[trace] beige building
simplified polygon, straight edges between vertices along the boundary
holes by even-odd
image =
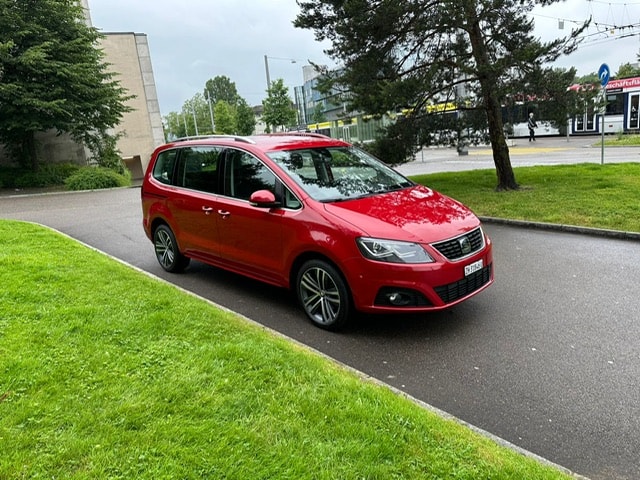
[[[146,34],[137,33],[104,33],[101,45],[105,54],[105,61],[110,64],[112,71],[118,74],[116,78],[129,94],[135,97],[127,102],[132,108],[131,112],[125,114],[113,133],[124,133],[117,145],[127,165],[132,171],[134,179],[140,177],[154,148],[165,142],[149,47]],[[65,135],[59,136],[54,132],[43,132],[36,137],[42,158],[50,162],[73,162],[82,164],[86,163],[91,153]],[[87,23],[91,25],[88,0],[80,0],[86,12]],[[0,161],[4,160],[2,148],[0,148]],[[4,161],[11,161],[5,157]]]
[[[162,121],[153,72],[150,52],[147,36],[141,33],[113,33],[103,32],[102,47],[107,61],[111,66],[112,71],[118,74],[117,79],[133,98],[127,103],[134,109],[123,116],[121,123],[117,126],[114,133],[124,133],[118,143],[118,148],[125,159],[139,157],[142,169],[146,168],[151,154],[155,147],[165,142]],[[87,24],[92,25],[88,0],[80,0],[86,14]],[[134,162],[126,162],[132,170],[137,170]],[[135,179],[137,171],[132,171]]]
[[[124,133],[118,143],[118,147],[124,158],[140,156],[142,169],[146,167],[150,156],[155,147],[165,142],[160,109],[155,84],[149,47],[146,34],[136,33],[105,33],[102,43],[107,62],[111,64],[111,69],[118,74],[117,79],[133,98],[127,102],[134,109],[124,115],[120,124],[113,133]]]

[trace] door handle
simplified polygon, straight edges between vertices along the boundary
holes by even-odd
[[[230,216],[230,212],[225,210],[218,210],[217,212],[221,217],[226,218],[229,216]]]
[[[205,214],[206,215],[210,215],[210,214],[213,210],[213,208],[211,207],[202,206],[202,210]]]

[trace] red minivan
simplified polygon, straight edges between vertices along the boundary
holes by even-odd
[[[475,295],[493,283],[492,246],[477,217],[464,205],[431,189],[418,185],[362,150],[342,141],[315,134],[273,134],[248,137],[222,136],[185,139],[157,147],[150,160],[141,189],[144,230],[153,243],[160,266],[171,273],[184,270],[192,259],[281,287],[293,289],[305,313],[319,327],[335,330],[345,325],[354,311],[377,313],[423,312],[448,308]]]

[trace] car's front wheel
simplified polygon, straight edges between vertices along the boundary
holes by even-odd
[[[162,268],[168,272],[177,273],[183,271],[188,265],[191,260],[180,253],[175,236],[170,228],[166,224],[161,224],[154,230],[153,241],[157,259]]]
[[[296,284],[297,297],[307,316],[319,327],[330,330],[336,330],[344,326],[349,318],[351,306],[349,291],[343,278],[335,267],[323,260],[311,260],[306,262],[298,272]]]

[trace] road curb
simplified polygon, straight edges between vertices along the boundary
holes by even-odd
[[[484,223],[500,224],[525,228],[552,231],[556,231],[594,236],[609,238],[640,241],[640,233],[624,231],[603,229],[578,226],[527,221],[507,219],[492,217],[479,216],[480,220]]]

